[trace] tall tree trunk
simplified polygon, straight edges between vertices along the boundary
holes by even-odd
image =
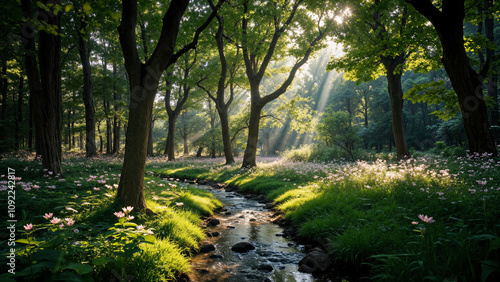
[[[492,128],[491,132],[494,140],[500,140],[500,113],[499,109],[498,88],[498,71],[497,62],[498,60],[495,56],[495,50],[488,48],[486,50],[487,59],[489,59],[491,63],[492,68],[489,73],[488,77],[487,88],[488,92],[488,96],[492,98],[493,102],[493,106],[490,112],[490,120]],[[485,9],[488,16],[485,19],[485,33],[486,37],[491,43],[495,43],[494,32],[495,24],[494,17],[494,13],[490,13],[493,6],[493,0],[485,0]]]
[[[251,104],[251,108],[249,121],[247,145],[245,151],[243,158],[243,167],[256,167],[256,154],[258,145],[259,131],[260,120],[261,116],[262,106],[256,103],[252,102]]]
[[[481,85],[490,64],[486,64],[479,74],[470,65],[464,45],[463,30],[463,23],[465,16],[465,0],[443,0],[441,10],[434,6],[430,0],[405,0],[412,5],[432,23],[438,34],[443,50],[442,62],[449,77],[453,88],[457,95],[468,140],[469,150],[472,153],[491,153],[494,157],[498,155],[495,143],[489,128],[487,109],[482,92]]]
[[[403,114],[403,92],[402,88],[401,79],[402,75],[400,73],[396,73],[396,67],[401,64],[391,58],[383,58],[384,64],[386,71],[386,75],[388,83],[388,88],[391,102],[392,120],[392,128],[394,140],[395,145],[398,159],[401,159],[411,157],[407,146],[405,132]]]
[[[174,161],[175,159],[175,132],[176,122],[177,116],[171,115],[169,115],[168,120],[168,128],[167,135],[165,152],[164,153],[166,154],[169,161]]]
[[[19,79],[17,103],[17,108],[16,129],[15,137],[16,141],[16,148],[20,148],[22,143],[23,137],[20,136],[20,126],[22,125],[23,121],[23,99],[24,93],[23,95],[24,89],[24,76],[21,74]]]
[[[61,60],[60,56],[61,46],[61,39],[60,35],[54,35],[43,30],[39,31],[38,54],[38,65],[35,56],[35,36],[34,29],[29,20],[31,17],[31,1],[27,0],[22,0],[22,9],[26,20],[23,27],[23,42],[27,51],[25,55],[26,72],[30,89],[30,94],[33,97],[35,132],[41,153],[43,168],[57,175],[62,175],[61,154],[62,156],[61,143],[61,127],[62,123],[61,92]],[[56,33],[60,32],[60,21],[61,13],[54,14],[50,11],[38,9],[38,19],[43,18],[47,25],[55,27]],[[42,4],[58,4],[56,5],[49,5],[52,9],[61,4],[60,1],[53,1],[43,0]],[[42,70],[39,74],[38,67]]]
[[[190,0],[172,0],[164,17],[161,35],[150,59],[146,63],[142,63],[139,58],[137,48],[136,28],[137,22],[137,1],[125,0],[122,3],[122,20],[118,28],[120,43],[125,61],[125,67],[129,76],[130,82],[131,96],[129,112],[129,118],[126,135],[126,143],[124,161],[117,194],[117,198],[123,206],[131,206],[141,210],[146,209],[146,213],[152,213],[147,208],[144,196],[144,181],[147,145],[147,141],[149,133],[149,124],[151,119],[154,100],[160,78],[164,70],[179,58],[175,55],[180,55],[195,47],[200,33],[207,27],[217,10],[215,9],[206,22],[195,32],[195,39],[178,53],[174,54],[180,22]]]
[[[121,98],[116,89],[117,68],[115,63],[113,63],[113,91],[114,103],[115,101],[114,107],[115,113],[113,119],[113,154],[115,154],[119,153],[120,147],[120,136],[121,120],[119,120],[118,111],[119,113],[119,107],[118,102]]]
[[[79,53],[82,66],[84,83],[83,84],[83,101],[85,109],[85,121],[86,131],[85,146],[86,156],[88,159],[97,155],[95,139],[95,113],[93,97],[93,87],[91,70],[90,59],[90,51],[87,44],[88,37],[87,32],[87,27],[88,15],[81,18],[79,28],[77,28]]]
[[[0,130],[1,132],[5,132],[6,117],[7,109],[8,84],[7,71],[7,65],[6,60],[2,60],[2,68],[1,73],[3,78],[1,79],[0,80],[0,89],[2,97],[1,96],[2,105],[0,117]],[[0,142],[5,140],[7,136],[6,134],[2,134],[0,138]],[[5,148],[0,147],[0,151],[4,149]],[[7,150],[6,146],[5,149]]]

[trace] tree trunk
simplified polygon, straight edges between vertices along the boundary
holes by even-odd
[[[202,156],[202,154],[204,147],[200,146],[197,151],[196,157],[198,158]]]
[[[175,132],[176,122],[177,116],[169,114],[168,121],[168,128],[167,135],[165,152],[164,152],[167,156],[169,161],[175,161]]]
[[[118,111],[119,113],[119,107],[118,102],[121,98],[119,94],[117,93],[116,88],[116,82],[117,72],[116,65],[117,64],[113,63],[113,93],[115,105],[114,106],[115,113],[113,119],[113,154],[115,154],[119,153],[120,147],[120,136],[121,120],[119,120]]]
[[[20,135],[20,126],[22,125],[23,121],[23,99],[24,93],[23,95],[24,89],[23,91],[24,85],[24,77],[21,73],[19,80],[17,106],[16,130],[15,136],[16,142],[16,148],[20,148],[21,143],[23,143],[22,140],[23,139]]]
[[[188,142],[188,138],[187,134],[184,134],[183,139],[183,150],[184,156],[187,156],[189,153]]]
[[[81,17],[80,26],[77,30],[78,35],[79,53],[82,66],[84,83],[83,84],[83,101],[85,109],[85,115],[86,135],[85,146],[86,156],[88,159],[97,155],[95,139],[95,113],[93,97],[93,87],[91,70],[90,59],[89,60],[90,52],[87,45],[87,24],[88,18],[86,15],[85,17]]]
[[[150,156],[154,156],[153,132],[154,126],[154,119],[152,119],[150,120],[149,131],[148,144],[147,151],[147,155]]]
[[[126,135],[126,143],[124,161],[117,194],[117,198],[123,206],[132,206],[139,210],[146,209],[146,213],[152,213],[147,208],[144,196],[144,181],[147,145],[147,141],[149,134],[149,125],[152,115],[152,111],[159,80],[164,70],[178,58],[173,54],[181,20],[190,0],[172,0],[164,17],[161,34],[156,47],[147,63],[142,63],[139,58],[137,48],[136,28],[137,22],[137,1],[125,0],[122,3],[122,19],[118,28],[120,43],[125,61],[125,67],[129,76],[131,93],[129,113],[129,118]],[[206,28],[216,13],[215,9],[205,24],[196,31],[193,43],[181,50],[185,52],[195,47],[200,33]]]
[[[443,50],[442,62],[449,77],[453,88],[457,96],[461,111],[468,142],[469,149],[470,153],[488,153],[494,156],[498,154],[494,140],[490,131],[486,104],[483,98],[481,87],[482,82],[484,79],[488,64],[483,69],[479,75],[471,66],[464,47],[463,30],[463,23],[465,16],[465,0],[443,0],[441,11],[433,5],[431,1],[405,0],[411,4],[432,23],[438,34]]]
[[[25,55],[26,72],[30,89],[30,94],[33,98],[34,120],[37,145],[37,154],[39,147],[42,158],[42,164],[43,168],[57,175],[62,175],[61,154],[62,156],[61,143],[61,127],[62,123],[61,92],[61,60],[60,56],[61,46],[61,37],[42,30],[39,33],[38,52],[38,66],[35,58],[35,35],[33,27],[28,19],[31,18],[31,1],[27,0],[22,0],[22,8],[24,15],[27,19],[24,24],[22,32],[23,36],[23,42],[27,51]],[[50,11],[38,9],[38,19],[43,18],[48,25],[55,27],[57,32],[60,33],[60,21],[61,13],[54,14]],[[43,4],[55,4],[60,5],[60,1],[42,1]],[[38,67],[42,71],[38,73]]]
[[[258,143],[259,133],[259,129],[262,107],[262,106],[255,104],[257,103],[252,102],[249,122],[248,133],[247,145],[244,153],[242,167],[248,168],[249,167],[256,167],[256,159]]]
[[[2,105],[0,117],[0,130],[1,132],[5,132],[6,117],[7,107],[8,85],[7,70],[7,62],[3,59],[2,66],[2,70],[1,72],[3,77],[0,81],[0,89],[2,97],[1,96],[2,101]],[[6,134],[2,134],[0,138],[0,142],[5,140],[7,136]],[[0,146],[0,151],[4,150],[4,148],[7,152],[7,147],[3,147],[3,143],[1,148]]]
[[[398,159],[409,158],[410,154],[407,146],[405,132],[403,114],[403,92],[401,83],[401,79],[402,75],[398,73],[395,73],[395,67],[400,64],[389,58],[390,62],[383,63],[387,71],[386,75],[388,83],[388,88],[391,102],[392,120],[392,126],[394,141],[396,149]]]
[[[489,74],[487,84],[488,96],[492,98],[493,102],[493,106],[490,112],[490,120],[492,128],[491,132],[494,140],[500,140],[500,114],[499,110],[498,87],[498,82],[497,63],[495,63],[499,60],[495,57],[495,50],[488,48],[486,49],[487,59],[490,60],[492,68]],[[493,18],[494,17],[493,13],[489,14],[490,9],[493,7],[493,0],[485,0],[485,9],[489,16],[487,16],[484,22],[485,24],[485,33],[486,37],[491,43],[495,42],[494,34],[495,22]]]

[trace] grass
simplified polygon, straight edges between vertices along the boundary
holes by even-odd
[[[282,212],[285,220],[298,227],[298,237],[309,240],[326,239],[331,243],[336,260],[353,264],[366,264],[370,266],[369,280],[390,281],[442,281],[446,280],[465,281],[495,281],[500,273],[500,209],[498,205],[500,198],[500,160],[484,156],[475,156],[452,158],[421,154],[418,158],[399,162],[380,159],[373,161],[342,161],[326,163],[297,162],[275,159],[265,159],[252,169],[241,169],[238,164],[227,166],[222,165],[223,160],[201,160],[185,159],[174,164],[157,162],[153,170],[173,177],[202,178],[226,183],[247,191],[263,194],[274,201],[278,210]],[[424,215],[432,217],[435,222],[427,221]]]
[[[172,281],[190,272],[190,256],[199,249],[199,244],[205,237],[204,232],[200,225],[201,218],[213,214],[214,210],[221,207],[221,203],[210,194],[200,189],[174,181],[166,180],[149,171],[145,180],[145,194],[148,207],[157,212],[159,216],[151,217],[133,211],[127,214],[134,217],[121,223],[115,214],[122,209],[115,201],[116,190],[121,170],[121,159],[112,157],[103,157],[90,160],[73,156],[66,157],[63,165],[64,177],[51,175],[45,176],[39,161],[29,158],[6,158],[0,164],[0,194],[5,195],[0,203],[0,210],[2,210],[1,233],[6,233],[8,204],[8,172],[10,167],[15,170],[16,182],[15,190],[16,240],[25,240],[16,243],[16,272],[19,276],[15,280],[52,280],[56,279],[80,281],[92,278],[99,281],[112,279],[140,281]],[[5,239],[2,243],[2,262],[0,280],[6,281],[10,278],[7,263],[10,250]],[[43,217],[50,212],[55,217],[62,219],[63,227],[58,227]],[[23,226],[33,223],[33,230],[25,231]],[[74,225],[68,224],[70,218],[74,220]],[[155,234],[153,239],[149,237],[148,232]]]

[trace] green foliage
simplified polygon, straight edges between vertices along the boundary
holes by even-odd
[[[445,81],[439,80],[440,81],[435,81],[418,84],[414,84],[412,88],[407,91],[404,95],[404,99],[407,99],[413,102],[413,103],[424,102],[428,104],[433,104],[437,105],[442,104],[443,108],[435,111],[431,113],[444,120],[448,120],[453,117],[457,115],[460,111],[457,99],[454,91],[446,88],[445,85]]]
[[[353,157],[354,144],[358,139],[358,128],[352,125],[349,113],[340,111],[334,112],[332,108],[328,108],[323,114],[321,121],[317,126],[317,130],[320,140],[324,142],[327,147],[337,146],[346,151],[352,159]]]

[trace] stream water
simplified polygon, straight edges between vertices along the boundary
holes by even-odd
[[[291,281],[316,281],[311,274],[302,273],[298,271],[298,263],[304,256],[304,246],[298,245],[283,236],[283,228],[271,222],[273,213],[265,208],[265,204],[244,197],[240,194],[220,188],[215,188],[204,185],[197,186],[209,191],[223,203],[225,210],[213,217],[221,221],[219,225],[207,227],[207,234],[217,235],[207,240],[215,246],[215,250],[195,255],[192,260],[192,266],[193,270],[190,276],[191,281]],[[241,253],[236,252],[231,249],[238,242],[247,242],[255,246],[254,250]]]

